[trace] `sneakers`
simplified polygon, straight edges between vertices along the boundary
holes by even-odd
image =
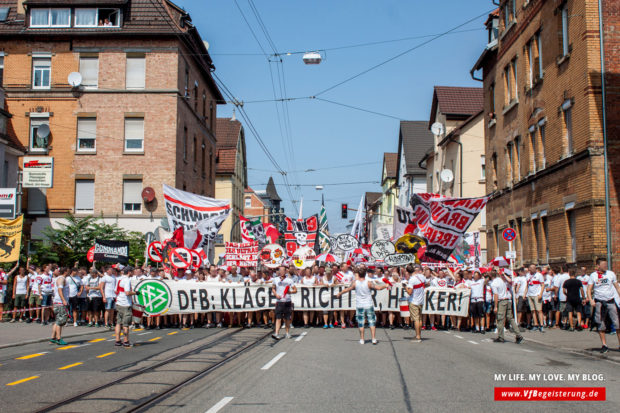
[[[360,339],[359,342],[361,345],[364,345],[365,343],[364,339]]]
[[[15,319],[12,319],[8,322],[13,323],[17,322],[16,321]]]
[[[423,341],[419,338],[415,338],[411,340],[413,344],[414,343],[420,343]]]
[[[341,327],[342,329],[346,329],[346,325],[344,324],[342,324]]]
[[[276,340],[278,341],[281,340],[282,337],[279,335],[274,333],[271,337]]]
[[[333,323],[332,325],[331,323],[329,326],[330,329],[333,329],[334,327]]]
[[[126,348],[129,348],[133,346],[133,344],[127,341],[126,341],[122,343],[122,346]]]
[[[378,341],[377,340],[373,338],[372,340],[372,344],[375,345],[377,345]]]
[[[505,339],[500,337],[498,337],[494,339],[493,342],[498,343],[505,343]]]
[[[50,342],[50,344],[60,344],[57,342],[59,341],[55,339],[51,339]]]
[[[323,329],[328,329],[329,327],[326,323],[323,327]]]
[[[437,331],[437,328],[435,326],[431,326],[431,330],[433,331]]]
[[[76,322],[74,322],[73,325],[74,327],[78,327],[78,323]]]
[[[603,354],[608,352],[609,350],[609,348],[605,345],[603,345],[600,350],[600,354],[601,353]]]
[[[121,341],[115,341],[115,344],[113,344],[117,347],[123,346],[122,345]]]
[[[291,339],[292,338],[290,334],[288,333],[286,333],[285,338],[287,339]]]
[[[56,344],[61,345],[67,345],[67,343],[62,339],[60,339],[56,341]]]
[[[538,328],[539,332],[544,333],[543,327],[541,326]]]
[[[517,336],[515,341],[518,345],[519,344],[523,341],[524,337],[522,336]]]

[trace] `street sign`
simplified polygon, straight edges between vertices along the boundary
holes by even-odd
[[[506,251],[505,256],[508,259],[516,259],[516,251]]]
[[[145,241],[146,245],[148,245],[155,241],[155,234],[152,232],[147,232],[145,235]]]
[[[162,262],[163,260],[162,246],[160,242],[156,241],[149,243],[148,247],[147,248],[147,255],[150,260],[154,262]]]
[[[194,250],[190,250],[191,258],[192,259],[191,266],[193,270],[198,270],[202,264],[202,258],[198,252]]]
[[[169,259],[172,266],[177,269],[185,269],[189,267],[192,263],[192,258],[190,250],[186,248],[182,247],[178,247],[171,250],[169,254]]]
[[[0,188],[0,218],[11,219],[15,218],[16,192],[16,188]]]
[[[24,188],[51,188],[53,185],[53,157],[23,157],[22,186]]]
[[[516,237],[516,233],[514,229],[510,228],[507,228],[502,231],[502,236],[506,242],[512,242]]]

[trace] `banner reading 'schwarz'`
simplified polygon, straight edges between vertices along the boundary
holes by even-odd
[[[101,240],[97,239],[95,242],[94,260],[98,262],[104,262],[128,264],[129,260],[129,241],[107,240]]]
[[[489,197],[475,198],[454,198],[444,197],[437,194],[423,193],[413,195],[410,202],[414,212],[416,224],[422,235],[427,241],[426,256],[430,258],[442,261],[448,261],[450,255],[480,211],[484,209]]]

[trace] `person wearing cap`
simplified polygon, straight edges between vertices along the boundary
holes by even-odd
[[[132,310],[132,298],[130,298],[138,293],[132,290],[130,277],[133,272],[131,267],[125,267],[122,271],[122,275],[118,279],[115,287],[116,301],[116,308],[117,314],[115,332],[115,346],[131,347],[132,345],[129,340],[129,326],[131,325],[133,317]],[[121,342],[121,331],[124,336],[123,342]]]

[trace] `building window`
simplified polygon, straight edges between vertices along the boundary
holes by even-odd
[[[79,64],[79,70],[82,77],[82,86],[87,89],[96,89],[98,85],[98,57],[80,57]]]
[[[37,27],[70,27],[71,9],[67,8],[35,8],[30,10],[30,27],[36,28]]]
[[[516,19],[516,0],[506,0],[503,6],[504,28],[507,29]]]
[[[47,201],[46,194],[47,188],[27,188],[28,200],[27,212],[31,215],[45,215],[47,212]]]
[[[483,154],[481,157],[481,180],[487,179],[486,178],[486,172],[485,157]]]
[[[502,255],[500,252],[500,238],[498,225],[494,225],[493,227],[494,237],[496,252],[496,256],[498,256]]]
[[[497,189],[497,154],[494,153],[492,156],[492,171],[493,189]]]
[[[47,137],[42,137],[38,136],[38,130],[41,125],[45,125],[49,126],[49,117],[45,116],[46,117],[30,117],[30,145],[29,152],[46,152],[48,149],[49,136]]]
[[[572,122],[572,103],[570,99],[564,102],[562,106],[564,125],[564,130],[565,150],[566,148],[565,155],[570,156],[573,152],[573,145]]]
[[[195,135],[194,135],[193,139],[193,143],[194,165],[194,169],[195,171],[198,161],[198,156],[197,139]]]
[[[210,123],[209,121],[209,126],[212,132],[214,129],[215,121],[214,119],[215,115],[214,113],[215,109],[213,103],[213,101],[210,102],[209,113],[209,117]]]
[[[204,141],[203,142],[201,146],[201,154],[202,152],[201,161],[201,169],[203,179],[205,176],[206,178],[206,145]]]
[[[530,144],[529,148],[530,158],[530,163],[529,172],[536,172],[537,168],[537,162],[536,133],[536,129],[535,125],[529,128]]]
[[[252,197],[248,196],[246,197],[245,198],[245,208],[250,208],[251,206],[251,198]]]
[[[546,166],[545,145],[546,133],[546,119],[542,119],[538,124],[539,134],[538,132],[540,143],[540,155],[541,165],[540,169],[544,169]]]
[[[213,153],[211,148],[209,151],[209,170],[210,168],[209,175],[209,182],[211,183],[213,180],[213,171],[214,167],[213,162]]]
[[[75,213],[94,213],[94,179],[81,179],[75,181]]]
[[[188,147],[188,131],[187,127],[184,127],[183,142],[183,158],[186,162],[187,159]]]
[[[549,244],[550,244],[549,240],[549,236],[548,219],[545,217],[541,219],[542,223],[542,227],[545,244],[545,263],[549,263],[550,255]]]
[[[515,171],[514,175],[517,181],[519,181],[521,177],[520,175],[521,163],[521,139],[518,135],[518,137],[516,137],[514,142],[515,158],[515,164],[514,171]]]
[[[202,113],[203,121],[206,117],[206,95],[203,91],[202,98]]]
[[[91,152],[95,151],[96,147],[96,118],[78,118],[77,123],[77,148],[78,152]]]
[[[0,53],[0,87],[1,87],[3,83],[3,79],[4,61],[4,55]]]
[[[126,63],[126,89],[132,89],[132,90],[145,88],[145,56],[144,55],[140,56],[127,56]]]
[[[124,179],[123,182],[123,213],[128,214],[141,214],[142,201],[141,197],[142,187],[142,179]]]
[[[495,83],[492,83],[490,86],[489,96],[490,100],[490,112],[491,110],[492,118],[495,119],[496,117],[496,113],[495,115],[496,110],[495,105]]]
[[[543,69],[540,37],[540,33],[538,33],[527,43],[528,65],[529,88],[533,88],[536,83],[543,77]]]
[[[575,211],[567,211],[568,219],[568,224],[570,236],[571,244],[571,262],[577,262],[577,245],[576,224]]]
[[[198,88],[197,81],[193,90],[194,109],[195,112],[199,111],[198,110]]]
[[[511,185],[513,182],[513,150],[512,145],[513,147],[513,145],[510,141],[507,145],[506,153],[507,157],[507,166],[506,171],[508,184]]]
[[[539,221],[537,219],[533,219],[532,222],[533,232],[534,238],[533,240],[534,242],[532,246],[534,254],[535,255],[537,261],[540,257],[539,252],[539,247],[541,246],[540,237]]]
[[[144,118],[125,118],[125,151],[130,152],[142,152],[144,149]]]
[[[51,71],[51,57],[37,57],[33,56],[33,89],[50,89]]]
[[[521,257],[523,257],[523,249],[522,251],[523,243],[523,239],[522,222],[522,218],[517,218],[516,221],[517,230],[519,243],[519,249],[521,253]]]
[[[119,27],[120,23],[120,13],[119,9],[106,9],[84,8],[85,9],[75,8],[75,20],[74,27]]]
[[[564,4],[560,11],[560,22],[559,22],[561,30],[559,31],[561,56],[566,56],[570,53],[569,40],[569,19],[568,8],[566,4]]]
[[[492,43],[494,41],[498,38],[499,24],[499,19],[497,18],[493,18],[490,24],[487,25],[488,31],[488,43]]]
[[[517,100],[517,92],[518,88],[516,78],[517,80],[517,76],[516,57],[504,68],[504,77],[505,99],[505,104],[506,106],[512,103]]]

